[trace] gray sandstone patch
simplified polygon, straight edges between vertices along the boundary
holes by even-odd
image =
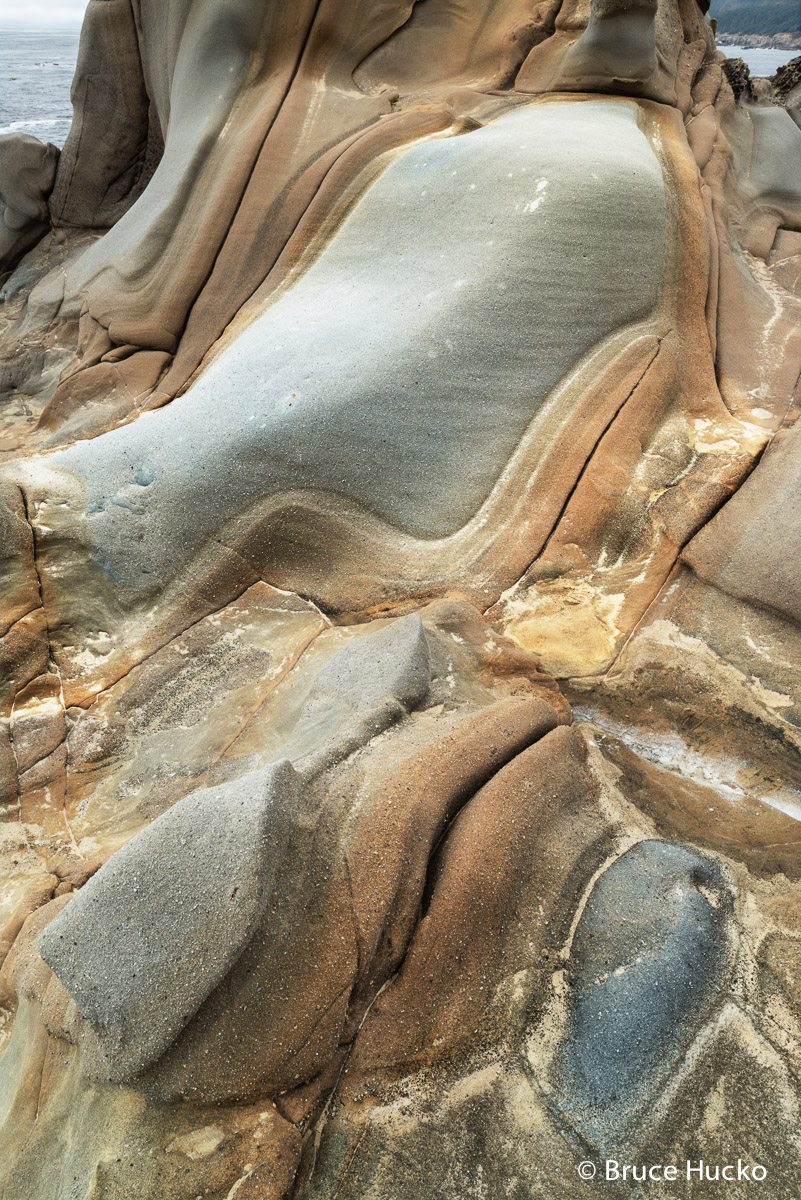
[[[554,1103],[589,1142],[605,1153],[633,1143],[654,1103],[679,1066],[693,1037],[701,1030],[721,989],[730,960],[729,931],[733,908],[732,893],[714,858],[689,848],[661,841],[639,842],[608,869],[595,885],[576,929],[571,954],[571,1000],[567,1036],[556,1060]]]
[[[164,1052],[240,956],[264,913],[300,803],[299,779],[288,762],[282,761],[219,787],[198,791],[177,803],[110,858],[42,934],[38,944],[43,958],[66,988],[95,1035],[94,1044],[112,1079],[120,1081],[135,1076]]]
[[[415,538],[440,538],[462,528],[479,509],[554,388],[605,338],[653,313],[660,297],[667,240],[667,212],[662,169],[639,123],[635,102],[532,103],[464,136],[429,141],[400,152],[355,207],[313,266],[217,357],[186,395],[129,425],[51,456],[47,465],[74,473],[86,500],[79,518],[97,563],[111,575],[119,592],[147,592],[169,577],[230,519],[281,493],[313,490],[334,505],[341,496]]]
[[[425,633],[419,615],[414,614],[392,622],[388,627],[354,640],[335,653],[314,679],[312,692],[301,710],[294,729],[281,754],[292,762],[318,751],[310,768],[326,763],[331,756],[363,744],[407,711],[419,705],[428,694],[430,683],[429,659]]]

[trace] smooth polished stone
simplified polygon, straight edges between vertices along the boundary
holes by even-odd
[[[543,411],[553,390],[603,339],[651,315],[659,299],[666,249],[666,202],[662,169],[639,123],[635,102],[532,103],[464,136],[428,141],[398,154],[363,197],[312,267],[218,356],[189,391],[162,410],[48,458],[47,467],[69,474],[81,495],[57,522],[79,521],[79,533],[122,595],[149,591],[233,518],[281,493],[312,492],[335,510],[342,496],[411,536],[438,539],[463,527],[485,501],[526,431]]]

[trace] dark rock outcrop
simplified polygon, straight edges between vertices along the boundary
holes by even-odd
[[[49,226],[48,197],[53,187],[59,156],[58,148],[50,144],[45,145],[31,135],[20,133],[0,134],[0,283],[4,280],[26,251],[40,240]]]

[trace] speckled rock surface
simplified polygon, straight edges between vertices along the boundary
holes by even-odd
[[[262,918],[300,813],[300,781],[286,761],[233,782],[192,794],[176,804],[117,852],[46,929],[39,942],[40,954],[71,995],[92,1032],[84,1051],[89,1070],[117,1081],[133,1078],[162,1054],[242,954]]]
[[[595,885],[577,927],[571,953],[571,1009],[566,1040],[555,1067],[555,1104],[598,1150],[611,1157],[635,1146],[646,1113],[677,1069],[721,993],[733,955],[727,935],[734,899],[714,861],[676,845],[643,840],[612,864]]]
[[[764,82],[725,67],[705,5],[694,0],[326,0],[89,0],[73,91],[76,118],[59,160],[34,139],[0,139],[0,191],[8,228],[0,320],[0,1189],[1,1200],[554,1200],[639,1200],[658,1188],[665,1200],[798,1200],[801,1187],[801,681],[797,490],[801,363],[801,127],[793,70]],[[699,1162],[765,1172],[716,1182],[685,1171]],[[677,1169],[652,1187],[638,1173],[653,1163]],[[607,1157],[639,1172],[605,1178]]]
[[[59,156],[58,148],[50,144],[45,145],[31,135],[19,133],[0,134],[0,283],[4,281],[28,248],[38,242],[49,228],[48,197],[53,188]]]

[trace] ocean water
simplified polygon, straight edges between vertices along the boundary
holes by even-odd
[[[728,58],[742,58],[748,66],[753,77],[767,77],[773,75],[780,65],[784,65],[796,57],[801,56],[801,51],[797,50],[751,49],[735,46],[719,46]]]
[[[0,29],[0,133],[18,131],[32,134],[44,141],[63,147],[72,119],[72,106],[70,100],[70,88],[78,52],[79,31],[26,32]]]
[[[0,30],[0,133],[15,131],[27,132],[61,147],[66,139],[72,117],[70,87],[77,57],[79,34],[77,30],[21,31]],[[799,55],[798,51],[747,49],[735,46],[720,47],[730,57],[743,58],[755,76],[772,75],[779,66]]]

